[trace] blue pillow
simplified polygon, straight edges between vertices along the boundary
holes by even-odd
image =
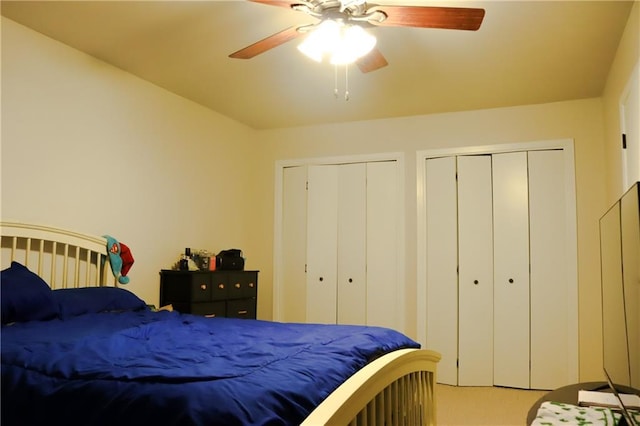
[[[0,271],[0,310],[2,323],[21,322],[51,319],[58,316],[58,309],[52,295],[52,291],[45,281],[22,264],[13,261],[9,268]]]
[[[146,303],[130,291],[115,287],[87,287],[85,288],[57,289],[52,291],[53,297],[58,307],[60,313],[60,317],[64,319],[88,313],[111,312],[132,311],[146,308]]]

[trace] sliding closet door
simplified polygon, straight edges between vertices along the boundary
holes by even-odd
[[[398,166],[397,161],[367,162],[366,193],[366,291],[367,325],[388,327],[400,330],[404,329],[401,317],[403,313],[398,310],[403,283],[398,283],[398,253],[399,215],[401,203],[398,178]]]
[[[563,152],[559,150],[547,150],[545,151],[530,151],[528,155],[529,190],[530,261],[531,267],[530,277],[531,317],[531,362],[530,387],[536,389],[558,388],[565,385],[569,380],[569,340],[567,299],[577,297],[569,292],[567,265],[567,221],[565,189],[561,183],[565,181]]]
[[[427,298],[426,303],[426,347],[434,349],[441,353],[442,357],[438,365],[438,383],[458,385],[457,359],[458,355],[458,313],[457,262],[458,251],[457,238],[457,202],[456,157],[439,158],[427,159],[425,167],[426,251]]]
[[[458,385],[492,386],[493,380],[493,240],[491,155],[480,156],[461,156],[457,158],[458,166],[458,234],[459,278],[458,285],[459,291],[459,372]]]
[[[366,273],[367,239],[366,229],[367,223],[367,196],[365,189],[367,184],[366,177],[367,167],[366,163],[338,165],[337,236],[338,245],[337,258],[337,322],[341,324],[366,324],[366,311],[367,301],[366,297],[367,281]]]
[[[529,227],[528,219],[529,206],[526,151],[493,155],[493,204],[494,228],[494,385],[529,388],[529,361],[530,347],[529,318]]]
[[[306,321],[312,323],[337,323],[337,241],[338,199],[337,195],[338,185],[338,166],[332,165],[308,166],[307,222],[307,270]]]

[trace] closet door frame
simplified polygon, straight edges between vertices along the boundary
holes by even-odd
[[[567,363],[570,367],[568,382],[577,382],[579,375],[578,283],[577,264],[577,226],[575,180],[574,147],[574,139],[559,139],[542,141],[450,148],[416,151],[417,222],[417,340],[424,346],[426,341],[427,301],[426,238],[426,195],[425,191],[426,159],[449,156],[490,154],[527,151],[562,149],[566,175],[564,183],[567,231],[566,240],[566,258],[569,265],[567,273],[567,295],[568,335],[573,337],[568,343]]]
[[[342,164],[393,161],[397,162],[398,204],[398,217],[396,243],[397,251],[397,280],[398,286],[395,303],[395,311],[399,313],[397,329],[404,332],[406,328],[406,318],[402,313],[406,312],[405,287],[406,266],[405,255],[405,236],[406,232],[405,221],[405,168],[403,152],[326,157],[279,160],[275,162],[274,207],[274,254],[273,277],[273,320],[278,321],[283,321],[283,309],[285,285],[282,278],[283,262],[283,211],[282,207],[284,198],[283,183],[284,168],[299,166],[303,167],[315,165],[338,165]]]

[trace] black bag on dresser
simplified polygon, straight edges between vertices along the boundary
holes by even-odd
[[[244,270],[244,259],[242,256],[242,251],[238,249],[221,250],[216,256],[216,270]]]

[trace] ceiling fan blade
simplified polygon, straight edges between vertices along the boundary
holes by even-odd
[[[388,17],[380,23],[373,19],[368,22],[375,25],[384,26],[409,27],[433,28],[475,31],[479,29],[485,14],[485,10],[476,8],[435,7],[421,6],[376,6],[366,11],[369,13],[376,11],[381,11]]]
[[[288,8],[290,9],[293,4],[300,3],[299,1],[295,2],[296,1],[278,0],[249,0],[249,1],[257,3]]]
[[[374,71],[388,65],[388,63],[380,51],[376,47],[372,51],[363,57],[359,58],[356,63],[359,68],[361,72],[365,73],[369,72]]]
[[[228,56],[232,58],[245,59],[249,59],[287,42],[301,35],[301,34],[296,27],[291,27],[267,37],[261,40],[235,52]]]

